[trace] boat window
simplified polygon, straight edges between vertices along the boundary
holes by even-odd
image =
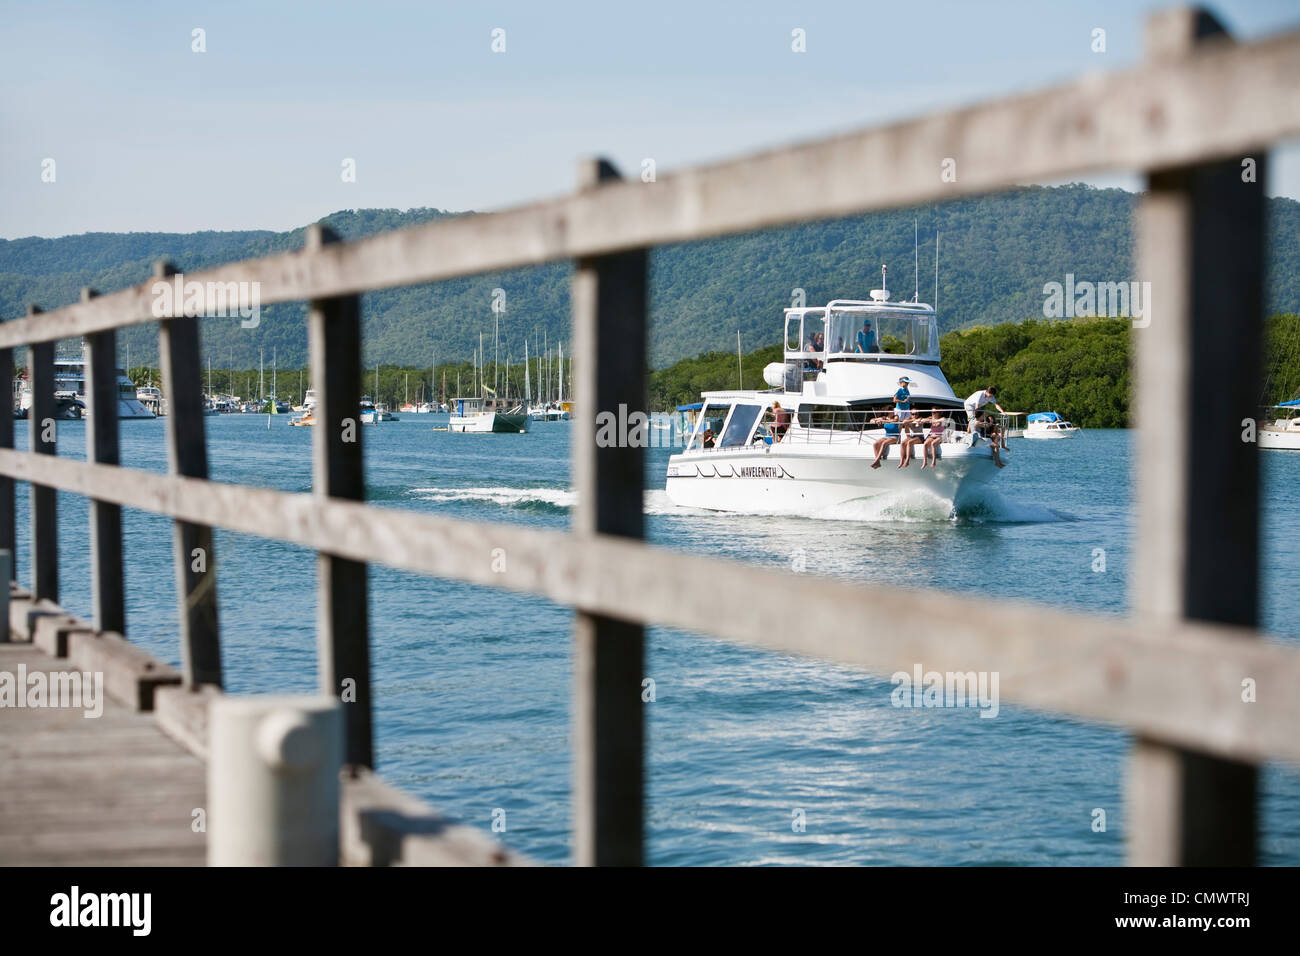
[[[801,312],[787,313],[785,346],[787,357],[804,356],[811,358],[820,358],[825,351],[825,309],[809,309]]]
[[[786,342],[785,347],[787,351],[797,352],[801,350],[803,340],[802,336],[803,318],[803,313],[791,313],[786,315]]]
[[[737,404],[733,412],[719,443],[722,447],[734,447],[744,445],[761,410],[761,405]]]
[[[929,314],[915,314],[856,309],[832,310],[827,337],[831,355],[905,355],[937,361],[939,357],[938,327],[936,317]]]
[[[866,408],[849,408],[844,406],[811,405],[801,404],[797,413],[797,419],[801,428],[810,429],[825,429],[857,431],[865,427],[867,420],[880,413]]]
[[[696,429],[692,437],[689,448],[697,449],[701,448],[703,435],[706,430],[712,430],[716,440],[720,435],[730,409],[730,403],[720,403],[714,402],[708,404],[700,411]]]

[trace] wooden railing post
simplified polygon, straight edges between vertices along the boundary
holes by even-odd
[[[57,494],[54,488],[33,483],[31,489],[32,566],[34,598],[58,602],[59,593],[57,509]],[[28,370],[32,399],[28,414],[29,424],[29,450],[38,454],[57,455],[57,433],[54,373],[55,341],[33,343],[28,346]],[[29,305],[28,316],[40,314],[42,309]]]
[[[216,563],[212,527],[177,520],[174,524],[174,556],[180,611],[182,671],[187,686],[223,685],[218,616]],[[160,320],[159,345],[162,387],[168,408],[166,431],[170,472],[180,476],[207,479],[208,472],[204,415],[201,394],[200,334],[198,317],[177,316]],[[164,280],[177,272],[169,263],[157,263],[154,272],[155,280]],[[175,301],[173,310],[180,312],[181,301]]]
[[[6,550],[10,552],[9,575],[11,581],[17,581],[16,572],[18,557],[16,519],[15,483],[11,476],[0,474],[0,551]],[[18,396],[14,392],[14,350],[10,348],[0,349],[0,380],[5,394],[10,396],[16,409]],[[0,414],[0,448],[10,449],[14,448],[14,417],[11,413]]]
[[[615,443],[598,442],[598,416],[612,415],[615,422],[626,422],[630,413],[646,411],[647,253],[642,249],[578,260],[573,282],[574,369],[577,419],[574,431],[574,467],[578,500],[572,522],[577,535],[614,535],[643,538],[644,435],[622,434]],[[644,707],[641,696],[644,673],[644,625],[579,611],[575,624],[574,787],[575,862],[581,865],[640,865],[643,861],[643,817]],[[619,176],[611,165],[602,160],[591,160],[580,170],[580,186],[589,189]]]
[[[93,499],[90,503],[90,533],[93,617],[96,630],[112,631],[125,635],[124,561],[120,505]],[[116,466],[120,463],[119,444],[119,389],[116,370],[116,334],[114,329],[87,335],[86,389],[89,402],[89,412],[86,424],[86,453],[88,461]],[[82,290],[82,301],[88,301],[99,293],[87,288]]]
[[[1256,416],[1261,366],[1264,260],[1265,156],[1258,154],[1253,181],[1244,176],[1241,161],[1152,171],[1139,212],[1139,278],[1150,283],[1145,327],[1136,327],[1137,383],[1138,540],[1133,605],[1139,620],[1197,619],[1254,627],[1257,619],[1259,468],[1258,447],[1243,440],[1243,419]],[[1250,865],[1256,861],[1256,767],[1139,739],[1130,762],[1128,831],[1130,862],[1140,865]],[[1223,35],[1223,28],[1205,11],[1177,9],[1158,14],[1148,25],[1148,53],[1154,57],[1188,56],[1203,39]],[[1243,690],[1232,681],[1223,691],[1239,696]],[[1261,676],[1242,673],[1228,678],[1242,681]]]
[[[366,496],[360,414],[362,346],[360,296],[347,295],[312,301],[309,308],[309,339],[311,382],[318,398],[313,414],[313,488],[315,495],[359,501]],[[368,600],[368,565],[322,552],[318,554],[318,670],[322,693],[342,700],[345,725],[345,763],[353,768],[373,768],[372,698],[369,647]],[[330,228],[317,224],[307,230],[307,249],[316,249],[340,239]]]

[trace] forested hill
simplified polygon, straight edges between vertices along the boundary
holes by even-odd
[[[863,297],[880,283],[880,264],[889,264],[889,285],[897,298],[910,298],[914,290],[913,223],[919,223],[920,299],[934,298],[934,233],[941,233],[938,305],[944,330],[996,324],[1042,313],[1045,282],[1140,280],[1132,268],[1134,194],[1073,185],[1031,188],[933,206],[804,225],[742,237],[691,243],[657,250],[652,257],[652,362],[658,367],[713,349],[734,350],[739,329],[745,352],[780,340],[780,310],[791,304],[793,289],[803,289],[809,305],[837,297]],[[367,294],[364,301],[367,364],[385,362],[419,367],[469,357],[482,332],[491,360],[493,289],[507,291],[500,359],[522,357],[525,339],[569,342],[568,263]],[[29,301],[48,309],[75,301],[84,285],[108,292],[148,279],[153,260],[169,257],[184,273],[303,245],[303,228],[289,232],[97,233],[51,239],[0,240],[0,317],[19,317]],[[285,368],[306,362],[305,305],[265,306],[259,328],[243,329],[237,320],[214,319],[204,322],[204,345],[215,366],[255,367],[262,347],[269,362],[273,347]],[[1268,311],[1300,312],[1300,202],[1270,200]],[[449,215],[436,209],[341,211],[323,218],[348,239]],[[151,327],[139,327],[124,336],[135,364],[151,361],[157,344]]]

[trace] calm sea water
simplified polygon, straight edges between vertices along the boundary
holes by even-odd
[[[1003,705],[997,719],[980,719],[976,709],[902,710],[890,706],[890,682],[818,662],[753,651],[662,629],[648,638],[648,675],[656,681],[656,701],[648,706],[649,861],[659,864],[1113,864],[1122,862],[1125,826],[1121,785],[1129,738],[1111,729]],[[503,808],[509,844],[549,863],[570,860],[571,611],[547,602],[375,567],[371,573],[378,762],[381,774],[459,818],[486,828]],[[1069,442],[1019,442],[998,490],[955,522],[933,501],[901,500],[817,518],[725,516],[675,509],[661,490],[668,449],[650,450],[646,497],[649,535],[664,546],[788,567],[797,551],[810,571],[860,581],[935,586],[1116,615],[1125,613],[1132,547],[1132,463],[1128,433],[1096,431]],[[426,419],[411,417],[364,432],[371,501],[385,507],[558,529],[568,526],[571,503],[568,423],[541,423],[525,436],[464,436],[435,431]],[[233,692],[315,691],[315,566],[310,551],[219,531],[216,546],[227,689]],[[298,492],[310,491],[310,431],[256,415],[207,418],[212,475],[217,480]],[[1280,640],[1300,642],[1300,500],[1300,454],[1265,454],[1264,624]],[[169,520],[130,511],[124,516],[130,637],[165,659],[178,663]],[[1300,773],[1269,767],[1263,777],[1263,858],[1270,863],[1300,864]],[[62,602],[75,613],[90,614],[86,501],[65,494],[61,498]],[[133,468],[165,472],[164,421],[121,423],[123,461]],[[84,456],[84,425],[60,423],[60,455]],[[792,572],[786,594],[754,594],[755,601],[800,600],[800,577]],[[1093,808],[1107,810],[1107,832],[1092,832]],[[28,494],[19,488],[20,521],[26,530]],[[1105,572],[1093,571],[1096,548],[1105,549]],[[794,811],[803,810],[806,832],[792,830]],[[22,581],[29,578],[25,541],[19,557]]]

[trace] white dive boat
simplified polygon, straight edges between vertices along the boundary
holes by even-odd
[[[933,306],[915,301],[890,302],[887,290],[872,290],[870,301],[836,300],[824,306],[786,309],[784,362],[770,364],[763,373],[772,390],[705,392],[684,450],[669,458],[665,492],[676,505],[750,513],[807,513],[896,491],[927,490],[956,508],[969,488],[988,482],[999,471],[998,452],[983,435],[970,431],[963,402],[955,396],[940,367],[938,322]],[[937,419],[940,436],[935,467],[923,469],[923,445],[914,445],[911,465],[900,469],[900,445],[884,445],[880,467],[872,468],[877,441],[898,433],[899,426],[889,421],[901,377],[908,377],[912,417]]]
[[[528,430],[529,416],[521,403],[510,403],[502,399],[467,397],[452,399],[452,411],[448,424],[448,430],[453,432],[476,433],[524,433]]]
[[[1030,439],[1071,439],[1075,438],[1080,429],[1064,419],[1056,412],[1032,413],[1027,418],[1028,424],[1024,431],[1023,437]]]
[[[57,414],[61,418],[82,418],[86,412],[90,403],[87,395],[86,364],[85,359],[56,359],[54,363],[54,384]],[[136,387],[121,369],[115,369],[118,406],[118,418],[123,419],[153,419],[158,416],[139,399]],[[32,398],[30,381],[23,378],[19,406],[24,417],[31,406]]]
[[[1257,444],[1262,448],[1281,450],[1300,450],[1300,399],[1275,405],[1270,411],[1281,410],[1273,418],[1263,421],[1257,432]]]

